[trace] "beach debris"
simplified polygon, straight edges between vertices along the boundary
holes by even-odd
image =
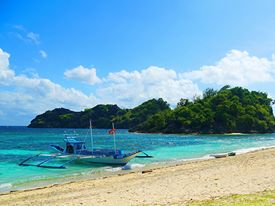
[[[153,170],[146,170],[142,171],[142,174],[149,173],[153,172]]]
[[[139,151],[145,155],[139,155],[134,158],[153,158],[153,156],[149,155],[146,153],[142,151]]]
[[[228,156],[236,156],[236,152],[230,152],[229,151]]]

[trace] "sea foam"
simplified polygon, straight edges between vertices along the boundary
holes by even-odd
[[[0,192],[6,192],[11,190],[12,186],[12,184],[10,183],[2,183],[4,184],[0,184]]]
[[[275,146],[268,146],[264,147],[254,147],[250,148],[240,149],[233,152],[236,152],[236,154],[242,154],[254,151],[266,149],[271,148],[275,148]]]
[[[122,167],[107,167],[106,166],[105,171],[112,172],[117,172],[122,170]]]
[[[122,167],[122,170],[130,170],[138,168],[141,168],[145,166],[144,164],[139,164],[135,163],[137,164],[128,164]]]

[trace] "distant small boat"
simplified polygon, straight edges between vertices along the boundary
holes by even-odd
[[[210,157],[221,158],[227,157],[229,155],[226,153],[222,153],[220,154],[211,154]]]
[[[113,124],[113,127],[109,132],[109,134],[113,134],[114,140],[114,149],[94,149],[93,144],[92,127],[90,122],[91,139],[92,149],[90,150],[87,149],[84,141],[79,140],[75,135],[65,135],[64,141],[65,143],[65,148],[63,148],[58,145],[51,145],[51,147],[59,153],[52,154],[39,154],[35,156],[27,158],[18,165],[23,166],[34,166],[48,168],[56,168],[60,169],[65,168],[65,165],[74,162],[95,163],[99,164],[116,165],[122,166],[127,164],[130,160],[136,157],[143,158],[151,158],[153,157],[139,150],[134,152],[129,152],[127,153],[122,150],[116,149],[115,136],[116,131]],[[65,160],[64,164],[55,165],[57,164],[52,164],[54,160]],[[41,157],[45,159],[38,161],[38,163],[28,163],[31,162],[36,162]],[[142,153],[145,155],[137,156]]]
[[[211,154],[210,157],[221,158],[227,157],[230,156],[234,156],[237,154],[234,152],[230,152],[228,153],[223,153],[215,154]]]

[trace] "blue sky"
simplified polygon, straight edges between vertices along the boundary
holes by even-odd
[[[118,1],[30,1],[0,0],[0,125],[27,125],[34,116],[44,111],[58,107],[64,107],[74,110],[82,110],[100,103],[115,103],[123,107],[133,107],[146,100],[155,97],[163,97],[173,106],[181,98],[191,98],[200,94],[207,87],[219,88],[227,83],[233,86],[243,86],[251,89],[264,91],[275,98],[274,84],[275,74],[275,19],[275,2],[266,0],[259,1],[237,0],[225,1],[221,0],[191,1],[138,0]]]

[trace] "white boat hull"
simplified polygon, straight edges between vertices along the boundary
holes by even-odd
[[[223,153],[221,154],[214,154],[210,155],[211,157],[218,158],[223,158],[228,156],[228,154],[227,153]]]
[[[113,156],[99,157],[98,157],[80,158],[79,161],[87,163],[105,164],[112,165],[126,165],[129,161],[137,156],[141,152],[138,152],[123,158],[114,158]]]

